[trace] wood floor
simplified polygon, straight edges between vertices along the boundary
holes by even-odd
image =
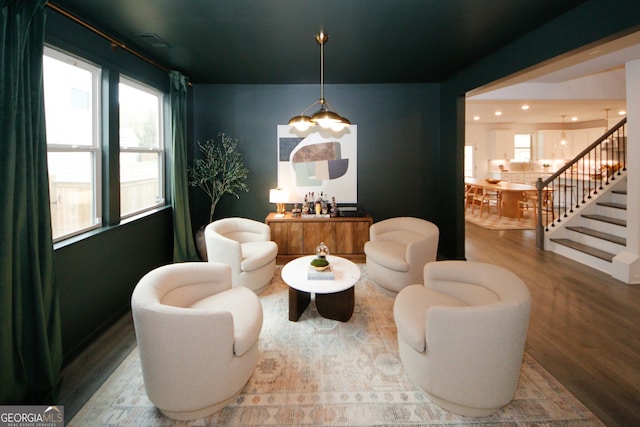
[[[469,260],[483,261],[503,266],[517,273],[527,284],[532,296],[532,309],[526,347],[527,352],[544,367],[608,426],[640,426],[640,286],[628,286],[600,272],[549,252],[538,251],[535,247],[535,232],[528,230],[492,231],[467,223],[466,253]],[[60,403],[65,405],[65,419],[69,421],[135,345],[135,337],[129,313],[64,369]]]
[[[62,373],[62,382],[58,404],[64,405],[65,426],[91,397],[136,346],[136,341],[131,312],[128,312],[117,321],[113,326],[103,333],[99,337],[71,362],[64,367]]]
[[[468,260],[484,261],[503,266],[518,274],[526,283],[532,296],[532,306],[526,351],[545,368],[608,426],[640,426],[640,286],[626,285],[605,274],[551,252],[540,251],[535,248],[535,234],[534,230],[514,231],[492,231],[467,223],[466,232],[466,255]]]

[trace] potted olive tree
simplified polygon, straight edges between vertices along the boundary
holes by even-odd
[[[210,139],[203,143],[197,143],[203,157],[195,159],[192,166],[189,170],[189,185],[201,188],[209,196],[210,202],[209,222],[212,222],[217,204],[225,194],[230,194],[239,199],[239,191],[249,192],[249,188],[245,181],[249,172],[245,166],[243,156],[237,149],[238,139],[223,133],[218,133],[218,140]],[[196,232],[196,245],[202,259],[206,260],[206,248],[204,242],[204,225]]]

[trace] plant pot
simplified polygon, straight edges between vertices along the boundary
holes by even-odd
[[[206,248],[205,231],[205,226],[201,226],[195,233],[195,246],[201,260],[207,262],[208,260]]]

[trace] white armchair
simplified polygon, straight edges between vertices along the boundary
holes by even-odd
[[[278,249],[276,243],[271,241],[270,228],[267,224],[245,218],[234,217],[217,220],[209,224],[205,229],[205,238],[208,261],[224,263],[231,267],[233,286],[241,286],[249,288],[258,294],[264,291],[274,276]]]
[[[146,393],[153,404],[167,417],[178,420],[190,420],[202,418],[219,410],[235,399],[249,379],[254,371],[258,355],[258,342],[263,320],[262,305],[254,292],[242,287],[232,288],[230,267],[222,264],[197,262],[166,265],[149,272],[139,282],[133,292],[131,302],[135,330]]]
[[[374,223],[369,229],[370,241],[366,242],[364,248],[366,256],[366,270],[374,285],[385,294],[395,297],[400,290],[411,284],[422,283],[423,268],[425,264],[436,260],[438,246],[439,230],[436,225],[423,219],[411,217],[396,217]]]
[[[438,261],[424,266],[424,285],[410,285],[399,293],[394,302],[394,319],[397,327],[400,356],[407,375],[428,394],[434,403],[451,412],[471,417],[488,416],[512,400],[516,391],[522,363],[531,303],[529,291],[523,281],[512,272],[494,265],[469,261]]]

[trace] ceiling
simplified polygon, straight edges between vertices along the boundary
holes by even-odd
[[[382,83],[439,82],[472,63],[579,4],[585,0],[326,0],[320,1],[296,0],[51,0],[54,4],[82,19],[168,68],[179,70],[195,83],[306,84],[319,82],[320,50],[313,36],[321,30],[329,34],[329,41],[325,47],[325,83]],[[156,42],[165,42],[165,47],[152,46]]]
[[[320,81],[320,49],[313,36],[321,29],[330,35],[325,48],[325,80],[326,84],[440,82],[478,60],[584,1],[576,0],[327,0],[321,2],[299,0],[53,0],[51,2],[167,68],[182,71],[193,83],[252,84],[312,84]],[[607,46],[537,67],[533,70],[476,91],[467,103],[467,118],[470,123],[474,115],[479,115],[483,123],[549,123],[559,125],[564,114],[569,128],[572,115],[579,117],[578,127],[586,122],[603,121],[606,109],[610,109],[611,123],[617,122],[616,112],[625,108],[624,83],[624,62],[632,57],[640,58],[640,37]],[[586,89],[603,84],[615,87],[606,94],[593,94]],[[524,102],[531,106],[526,112],[519,108]],[[493,114],[498,108],[504,112],[499,118]],[[560,89],[567,86],[573,88],[573,93]],[[575,86],[585,89],[577,93]]]
[[[595,127],[610,128],[625,116],[626,104],[626,84],[625,63],[640,58],[640,31],[587,49],[582,49],[560,59],[555,59],[512,77],[476,90],[468,94],[466,106],[466,123],[479,123],[497,125],[537,124],[538,128],[553,129],[564,129]],[[502,111],[502,116],[495,116],[495,111]],[[523,104],[530,107],[526,110],[522,109]],[[479,117],[478,121],[473,120],[475,116]]]

